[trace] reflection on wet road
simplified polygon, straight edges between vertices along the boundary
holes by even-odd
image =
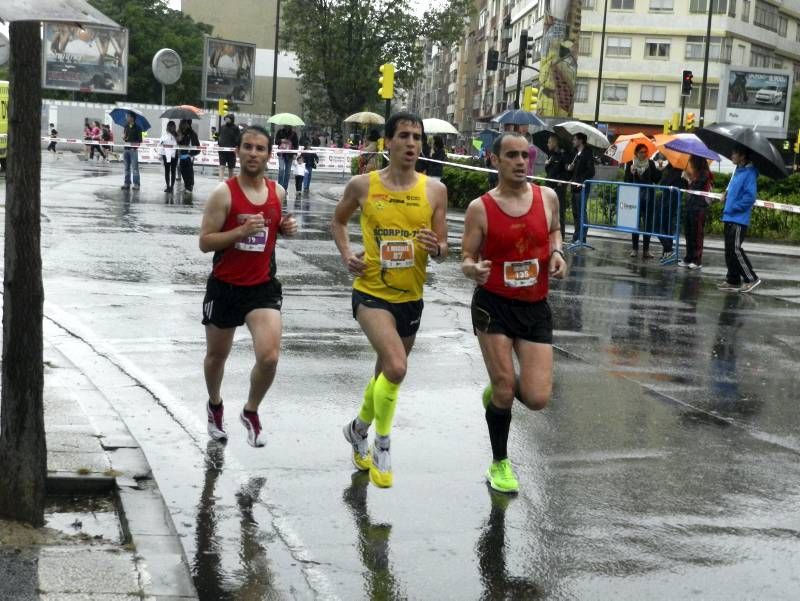
[[[348,278],[327,230],[334,202],[320,193],[340,183],[314,182],[310,198],[288,200],[302,227],[298,239],[278,241],[278,269],[284,288],[284,343],[276,381],[262,408],[268,447],[254,452],[233,417],[246,393],[252,353],[246,331],[236,335],[223,386],[231,438],[226,447],[207,442],[203,422],[204,386],[201,370],[204,346],[199,310],[211,258],[198,252],[196,236],[204,200],[215,182],[200,177],[192,199],[160,194],[158,171],[145,172],[143,189],[136,194],[119,191],[119,175],[80,173],[80,165],[49,165],[44,195],[43,250],[47,302],[78,317],[95,336],[151,377],[161,408],[150,408],[160,421],[139,437],[173,514],[203,599],[327,598],[358,599],[800,599],[800,577],[794,567],[800,547],[800,418],[795,404],[800,342],[800,270],[787,259],[773,258],[756,266],[765,283],[753,296],[722,294],[713,285],[725,272],[722,254],[709,252],[702,274],[628,260],[623,245],[605,241],[571,259],[570,278],[552,285],[557,350],[554,398],[548,410],[534,414],[515,407],[509,448],[522,486],[518,498],[499,497],[487,491],[482,476],[491,457],[479,395],[486,377],[468,315],[471,286],[462,278],[456,258],[432,267],[422,325],[399,401],[393,447],[396,487],[382,492],[351,471],[340,426],[353,415],[372,367],[373,353],[351,316]],[[190,451],[169,455],[179,437],[188,438]],[[456,219],[450,225],[455,247],[460,227]]]

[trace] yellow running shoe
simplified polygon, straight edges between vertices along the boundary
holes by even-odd
[[[392,486],[393,482],[393,475],[391,467],[391,461],[388,443],[386,444],[385,448],[376,441],[372,448],[372,462],[369,468],[370,481],[376,486],[383,488],[388,488]]]
[[[361,436],[355,429],[354,420],[344,426],[343,431],[345,439],[351,444],[353,453],[352,457],[352,461],[356,469],[360,471],[365,471],[369,470],[372,464],[372,459],[367,440],[367,436]]]
[[[512,468],[509,460],[507,458],[502,460],[493,462],[489,469],[487,470],[486,475],[487,480],[491,488],[499,492],[508,493],[518,493],[519,485]]]
[[[489,383],[485,388],[482,394],[482,400],[484,409],[487,409],[489,404],[491,403],[492,397],[492,387]]]

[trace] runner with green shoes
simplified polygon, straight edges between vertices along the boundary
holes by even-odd
[[[539,410],[545,407],[551,395],[553,363],[552,342],[552,314],[547,301],[549,277],[563,278],[566,273],[566,264],[561,248],[558,197],[552,189],[527,183],[528,143],[521,134],[505,133],[498,137],[492,147],[491,158],[498,171],[498,186],[471,202],[466,212],[462,248],[462,272],[477,283],[471,306],[473,327],[478,339],[490,381],[483,393],[483,401],[494,461],[485,475],[492,489],[505,493],[517,493],[519,485],[508,457],[507,445],[511,419],[511,408],[515,397],[531,410]],[[517,357],[521,373],[515,374],[513,354]]]

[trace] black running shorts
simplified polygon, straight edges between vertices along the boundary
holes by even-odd
[[[252,286],[239,286],[227,283],[217,279],[212,275],[208,280],[206,292],[203,303],[203,318],[202,323],[206,325],[211,324],[219,328],[233,328],[244,324],[246,315],[252,310],[266,308],[280,311],[282,303],[282,286],[278,280],[273,279],[265,283]]]
[[[219,163],[220,166],[226,166],[230,169],[234,169],[236,165],[236,156],[235,152],[231,151],[218,151]]]
[[[352,295],[352,304],[353,318],[357,317],[358,306],[363,304],[366,307],[386,310],[394,317],[396,324],[396,328],[401,338],[405,338],[415,335],[419,328],[424,304],[423,300],[403,302],[399,303],[392,303],[357,290],[353,288]]]
[[[477,287],[474,293],[471,306],[472,321],[475,334],[479,332],[491,334],[502,334],[513,339],[521,339],[536,343],[552,344],[552,335],[553,327],[552,312],[546,299],[536,302],[529,302],[506,298],[492,293],[481,287]]]

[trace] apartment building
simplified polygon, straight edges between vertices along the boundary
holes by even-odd
[[[579,120],[594,121],[597,98],[600,55],[604,51],[604,59],[599,108],[599,122],[609,123],[609,129],[617,133],[628,133],[640,130],[655,132],[681,107],[681,76],[684,69],[693,71],[694,88],[686,103],[686,112],[699,110],[709,0],[583,0],[582,19],[574,115]],[[720,86],[730,68],[745,67],[793,70],[795,82],[800,74],[800,0],[787,0],[775,3],[764,0],[713,0],[713,9],[705,120],[709,123],[719,120],[717,114]],[[608,5],[605,48],[601,47],[602,20],[605,1]]]

